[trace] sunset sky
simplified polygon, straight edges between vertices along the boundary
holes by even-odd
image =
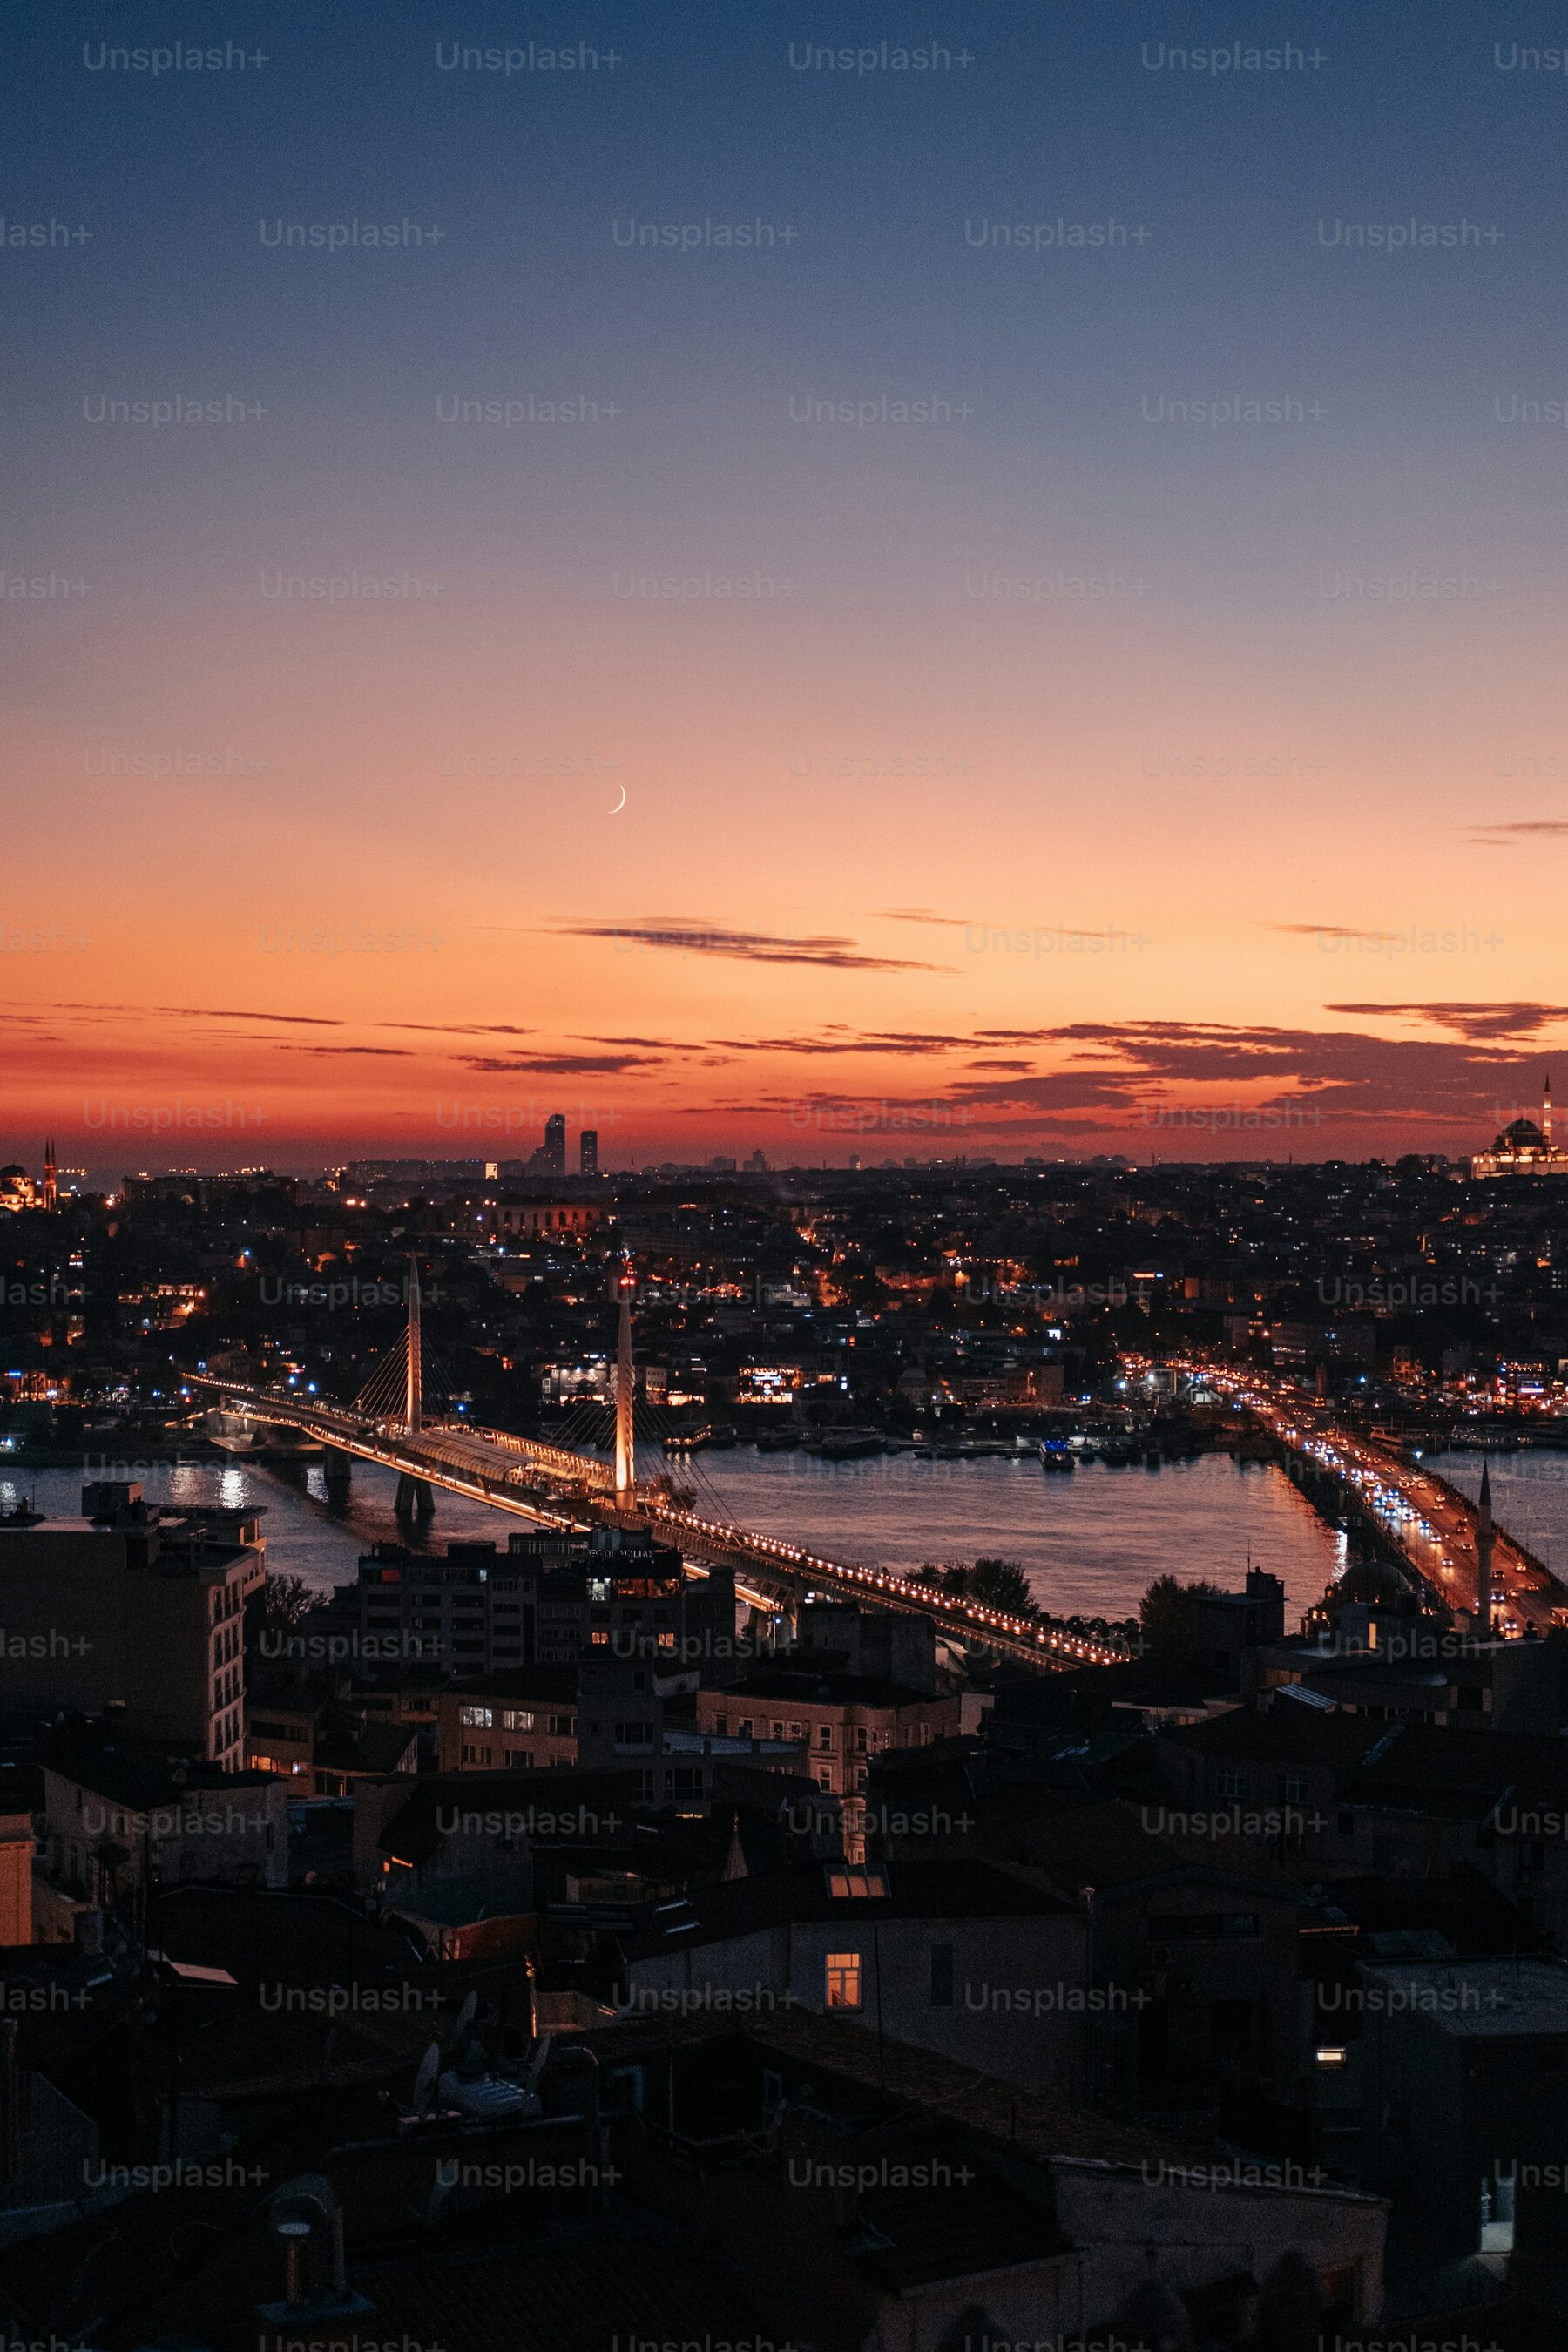
[[[1515,60],[1563,38],[1560,9],[1416,5],[1285,10],[1257,36],[1300,54],[1287,68],[1180,69],[1168,50],[1245,40],[1256,11],[1095,5],[856,12],[829,7],[254,6],[23,6],[5,28],[5,1157],[121,1168],[528,1152],[551,1109],[599,1129],[605,1164],[763,1149],[773,1160],[973,1154],[1318,1158],[1479,1147],[1568,1055],[1561,910],[1568,833],[1564,624],[1568,76]],[[115,65],[115,46],[235,43],[246,64]],[[216,422],[137,422],[136,404],[216,404]],[[882,64],[881,43],[942,43],[930,71]],[[547,70],[538,49],[583,43],[597,63]],[[452,61],[533,41],[520,70]],[[810,52],[850,42],[878,62],[828,69]]]

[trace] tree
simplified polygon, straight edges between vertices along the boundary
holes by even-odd
[[[287,1637],[299,1632],[318,1599],[300,1575],[268,1570],[264,1579],[259,1605],[259,1630],[263,1635]]]
[[[931,1563],[927,1561],[917,1570],[913,1580],[936,1587],[955,1597],[962,1597],[968,1591],[972,1571],[963,1562]]]
[[[1200,1596],[1216,1594],[1221,1589],[1211,1581],[1201,1580],[1184,1584],[1171,1573],[1156,1578],[1144,1593],[1139,1609],[1143,1648],[1147,1653],[1168,1656],[1186,1654],[1192,1643],[1194,1617],[1194,1601]]]
[[[1022,1616],[1035,1616],[1039,1612],[1031,1594],[1026,1573],[1020,1563],[1005,1559],[984,1556],[977,1559],[966,1580],[967,1596],[982,1605]]]

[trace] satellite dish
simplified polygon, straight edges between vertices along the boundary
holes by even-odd
[[[455,2045],[459,2044],[472,2030],[478,2011],[478,1994],[470,1990],[460,2010],[454,2025],[452,2038]]]
[[[542,2114],[542,2104],[535,2095],[504,2077],[490,2074],[469,2078],[448,2072],[439,2077],[438,2089],[443,2104],[470,2119],[490,2122],[531,2119]]]
[[[416,2076],[411,2111],[416,2116],[423,2116],[430,2110],[441,2068],[441,2053],[438,2044],[433,2042],[426,2050]]]
[[[538,2042],[525,2067],[523,2077],[524,2085],[531,2092],[535,2091],[548,2061],[552,2044],[552,2037],[547,2032]]]

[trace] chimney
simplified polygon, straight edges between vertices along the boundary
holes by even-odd
[[[285,2184],[271,2200],[268,2210],[268,2234],[284,2251],[285,2285],[283,2301],[257,2305],[257,2317],[278,2325],[365,2314],[374,2306],[347,2285],[342,2216],[331,2182],[321,2175],[305,2174]]]

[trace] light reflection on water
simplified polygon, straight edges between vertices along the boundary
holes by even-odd
[[[1462,1449],[1423,1455],[1423,1462],[1473,1501],[1478,1499],[1483,1465],[1489,1465],[1496,1523],[1551,1567],[1561,1572],[1568,1555],[1568,1453],[1549,1450],[1495,1453]]]
[[[1318,1598],[1342,1561],[1339,1540],[1282,1473],[1268,1465],[1239,1466],[1225,1454],[1150,1470],[1090,1465],[1069,1475],[1047,1475],[1031,1457],[928,1462],[905,1454],[832,1465],[800,1454],[762,1454],[742,1448],[699,1457],[701,1470],[741,1522],[874,1564],[909,1570],[923,1562],[999,1555],[1022,1562],[1037,1601],[1054,1612],[1126,1616],[1155,1575],[1169,1572],[1239,1590],[1248,1560],[1282,1577],[1289,1622]]]
[[[1238,1589],[1249,1559],[1284,1580],[1290,1623],[1343,1564],[1343,1544],[1279,1470],[1217,1454],[1153,1471],[1092,1465],[1064,1475],[1046,1475],[1032,1456],[942,1462],[897,1454],[836,1465],[797,1453],[762,1454],[743,1445],[670,1465],[677,1480],[698,1488],[698,1507],[847,1559],[900,1569],[992,1553],[1021,1561],[1038,1601],[1055,1612],[1127,1616],[1153,1576],[1167,1572]],[[279,1471],[250,1463],[117,1465],[141,1479],[150,1503],[263,1507],[268,1564],[321,1591],[353,1577],[357,1555],[376,1539],[410,1539],[393,1512],[395,1473],[356,1461],[347,1507],[329,1494],[320,1461]],[[523,1520],[437,1488],[435,1519],[411,1538],[417,1549],[441,1552],[450,1538],[505,1540]],[[49,1468],[0,1474],[0,1504],[32,1496],[46,1512],[79,1513],[82,1473]],[[92,1475],[116,1475],[116,1465],[92,1465]]]

